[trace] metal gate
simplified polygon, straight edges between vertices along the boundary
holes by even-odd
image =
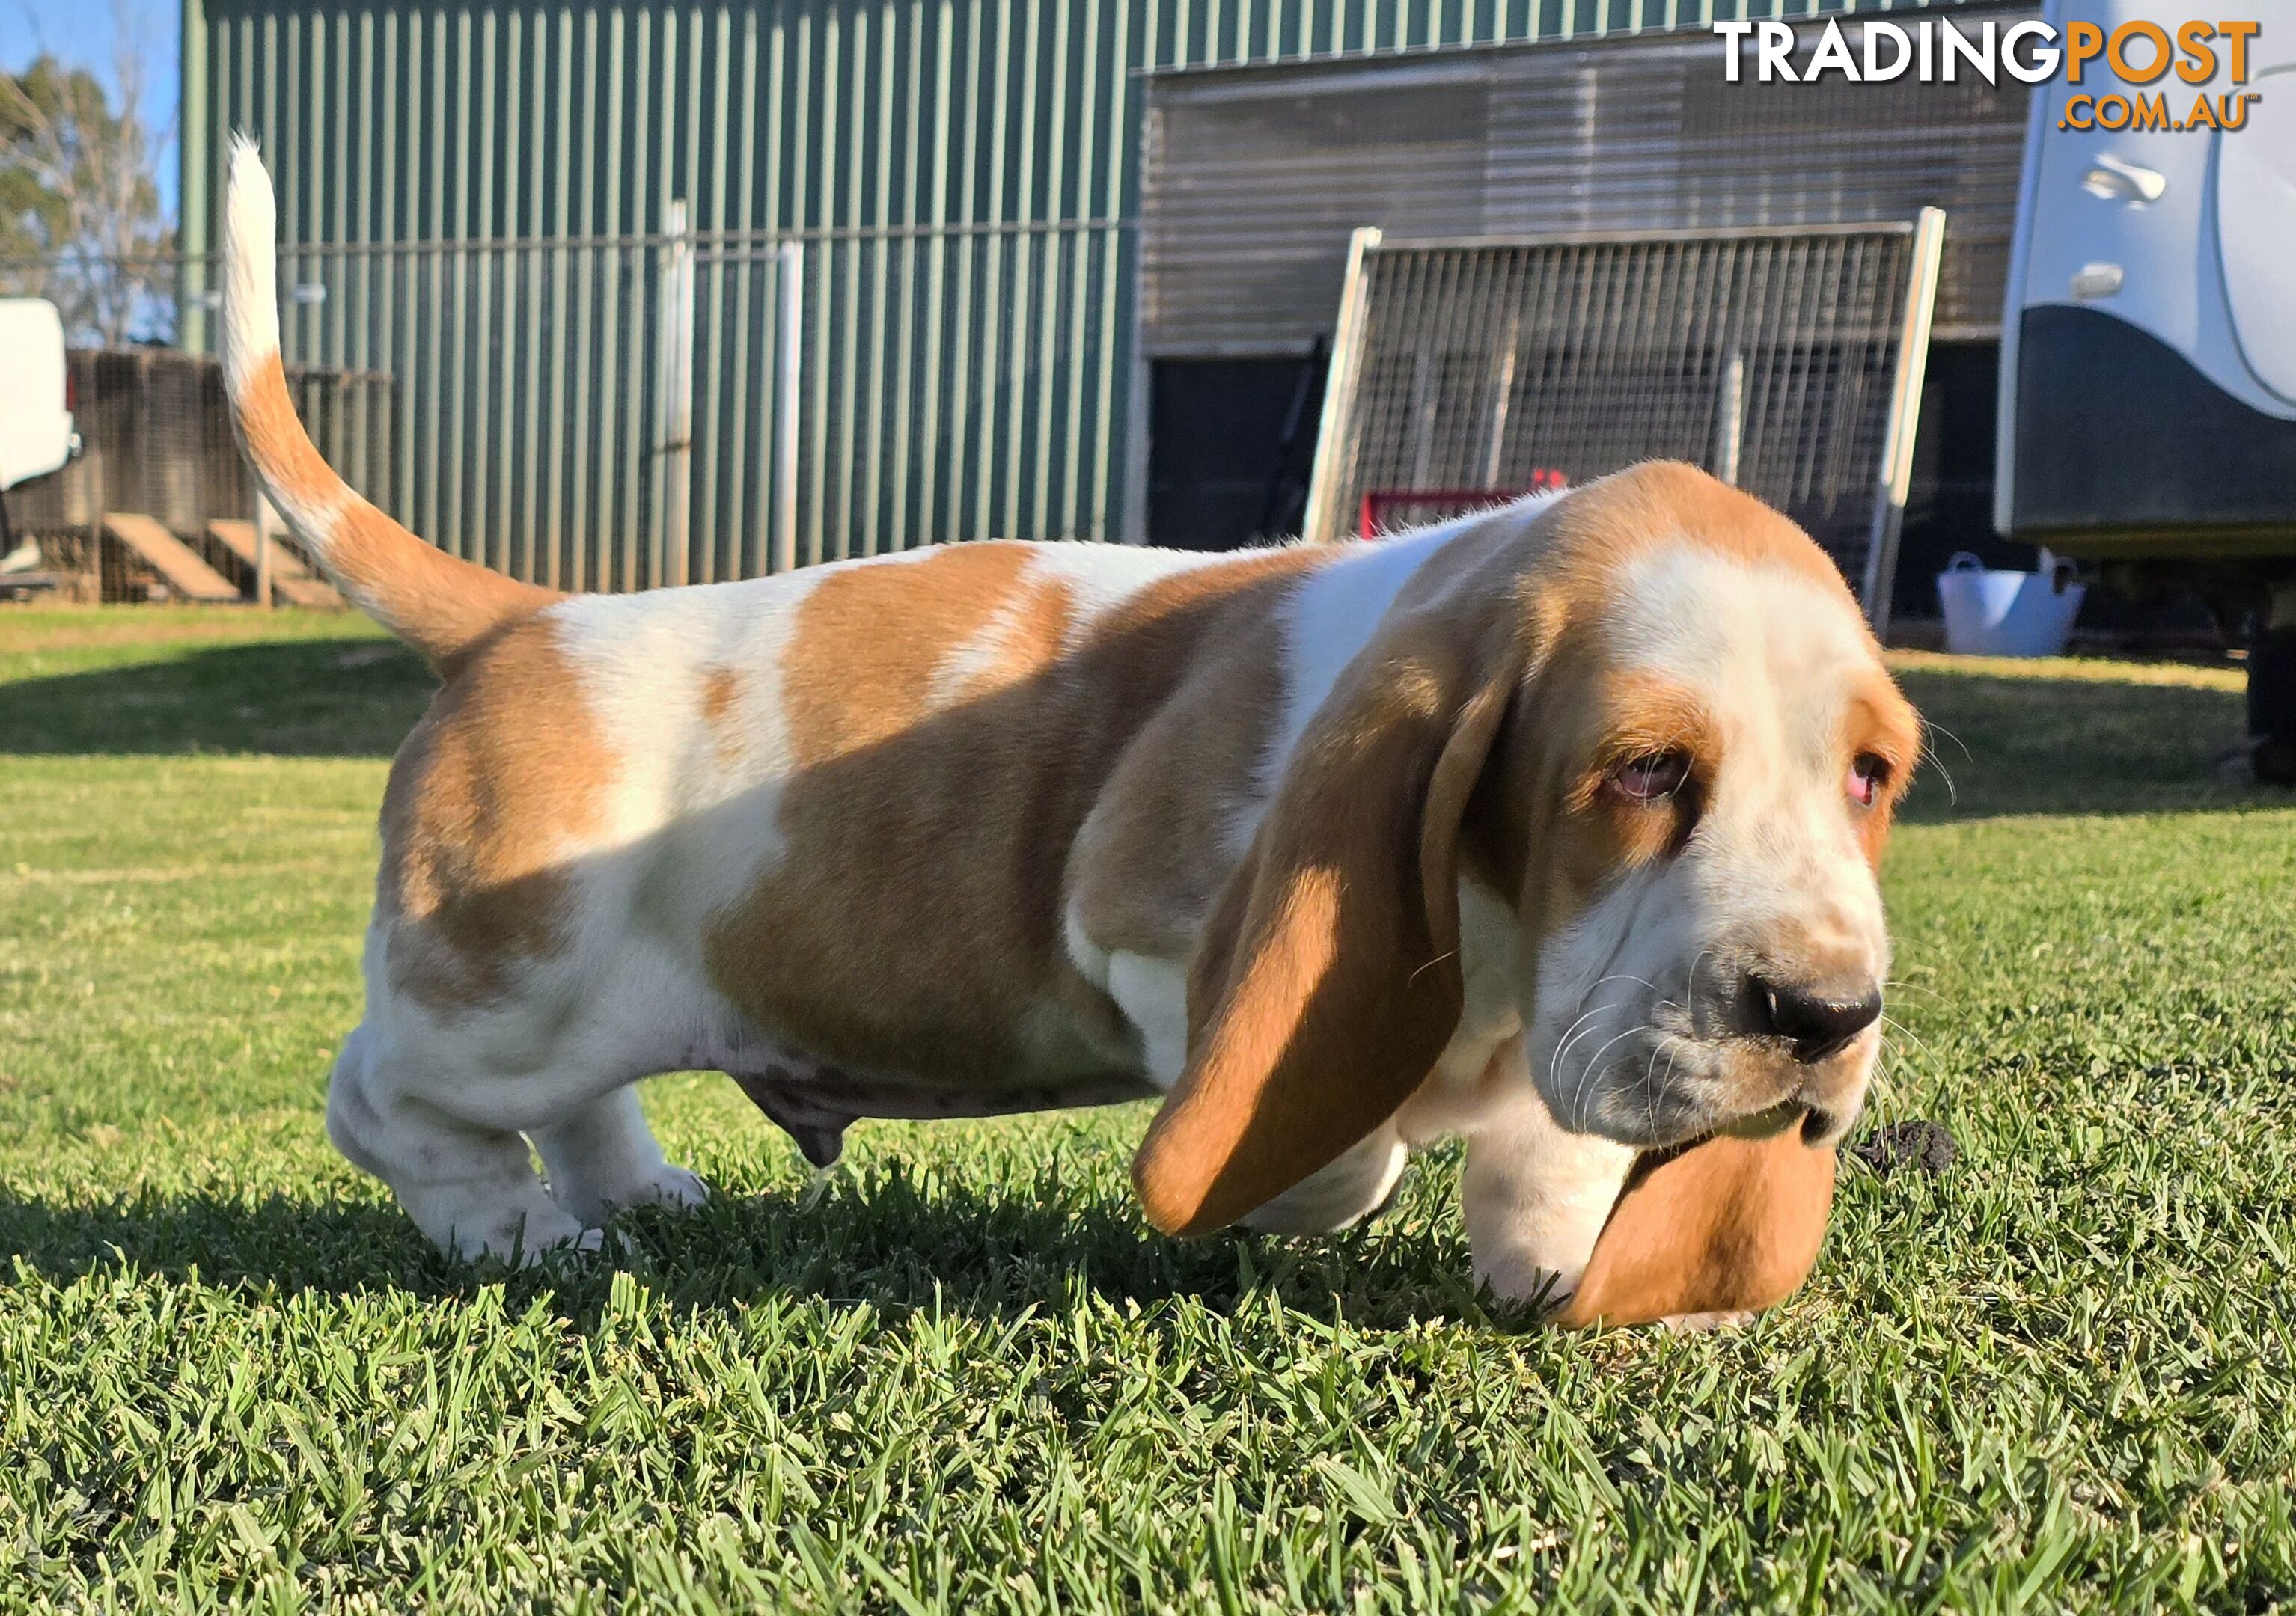
[[[351,484],[440,548],[518,577],[571,590],[620,590],[741,576],[793,564],[796,518],[792,510],[803,267],[799,243],[711,241],[688,235],[674,203],[668,232],[653,237],[280,248],[283,350],[288,362],[390,375],[396,431],[351,437],[384,445],[376,462],[359,457],[338,468]]]
[[[624,590],[738,577],[942,541],[988,537],[1106,537],[1117,465],[1104,408],[1121,355],[1094,337],[1112,315],[1124,265],[1121,229],[1095,222],[827,230],[790,233],[682,232],[672,203],[669,231],[652,236],[281,248],[288,362],[390,373],[399,430],[389,466],[342,469],[356,486],[441,548],[521,577],[574,590]]]
[[[1384,513],[1459,504],[1595,477],[1657,456],[1690,461],[1755,494],[1802,524],[1840,564],[1879,624],[1886,616],[1944,234],[1944,214],[1925,208],[1915,221],[1786,228],[1386,242],[1376,228],[1356,232],[1340,313],[1308,513],[1308,536],[1325,540],[1381,523]]]
[[[1130,270],[1128,226],[1100,220],[689,233],[673,201],[666,231],[652,235],[281,246],[283,354],[291,370],[359,382],[323,395],[329,419],[313,428],[351,485],[439,548],[521,578],[572,590],[626,590],[732,578],[939,542],[989,537],[1110,539],[1123,464],[1111,422],[1128,353],[1120,289]],[[111,267],[149,289],[139,339],[176,339],[194,356],[212,344],[217,267],[211,257],[158,257]],[[236,484],[228,430],[219,416],[188,431],[225,458],[216,487]],[[54,264],[0,260],[0,290],[42,289]],[[241,502],[178,513],[188,541],[209,518],[250,516]]]

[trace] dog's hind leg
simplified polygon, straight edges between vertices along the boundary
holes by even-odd
[[[695,1174],[668,1163],[644,1119],[634,1086],[622,1086],[578,1106],[550,1123],[528,1130],[544,1162],[551,1193],[561,1208],[586,1225],[602,1225],[618,1209],[654,1203],[682,1206],[698,1205],[707,1198],[707,1188]]]
[[[442,1251],[467,1258],[532,1259],[551,1248],[568,1246],[594,1250],[603,1239],[547,1195],[534,1169],[527,1139],[515,1129],[447,1110],[434,1098],[438,1084],[423,1081],[373,1027],[362,1026],[350,1034],[335,1065],[330,1084],[327,1120],[331,1138],[350,1161],[385,1180],[416,1226]]]

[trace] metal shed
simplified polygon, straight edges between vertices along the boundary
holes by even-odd
[[[1419,59],[1164,73],[1152,79],[1144,110],[1143,349],[1150,357],[1306,353],[1329,330],[1351,229],[1371,224],[1401,238],[1753,227],[1908,220],[1923,207],[1943,208],[1955,221],[1939,291],[1939,335],[1948,339],[1998,336],[2029,94],[2026,85],[1965,77],[1956,84],[1726,83],[1712,37],[1682,37],[1498,48]],[[2030,17],[2030,5],[1987,16]],[[1805,54],[1817,27],[1801,26]]]
[[[1711,36],[1679,35],[1522,45],[1356,61],[1172,70],[1151,78],[1144,106],[1140,347],[1149,371],[1148,531],[1161,543],[1208,534],[1226,543],[1296,523],[1322,367],[1354,228],[1377,225],[1392,239],[1462,238],[1817,226],[1910,220],[1923,208],[1943,208],[1948,219],[1933,337],[1975,347],[1980,372],[1998,335],[2030,92],[2012,77],[1941,83],[1727,83]],[[2005,25],[2038,14],[2030,4],[1977,7],[1970,19]],[[1216,441],[1193,444],[1188,422],[1220,420]],[[1798,27],[1806,56],[1822,24]]]
[[[399,450],[371,492],[444,546],[514,572],[586,587],[628,587],[975,536],[1141,537],[1148,375],[1136,361],[1135,321],[1144,100],[1148,75],[1179,69],[1476,56],[1485,47],[1694,29],[1684,50],[1714,52],[1706,26],[1728,0],[704,0],[693,4],[482,0],[447,7],[388,0],[184,0],[183,339],[203,347],[221,166],[232,129],[258,134],[278,176],[288,271],[306,296],[289,306],[290,359],[392,376]],[[1927,0],[1776,0],[1781,16],[1916,7]],[[662,331],[676,318],[685,273],[696,339],[682,362]],[[1303,311],[1329,305],[1313,274],[1294,294]],[[783,510],[792,530],[785,555],[769,539]]]

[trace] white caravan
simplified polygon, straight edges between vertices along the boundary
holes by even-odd
[[[2079,29],[2096,54],[2034,90],[2003,335],[1994,520],[2004,535],[2100,562],[2123,584],[2194,586],[2226,620],[2245,620],[2251,636],[2251,722],[2259,774],[2296,772],[2296,4],[2218,8],[2185,0],[2051,0],[2045,13],[2068,47]],[[2178,46],[2156,72],[2158,38]],[[2227,34],[2226,18],[2256,20]]]

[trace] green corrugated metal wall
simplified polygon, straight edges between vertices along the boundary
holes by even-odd
[[[290,351],[308,362],[393,371],[403,450],[377,495],[447,546],[520,572],[594,588],[757,571],[767,563],[759,535],[772,502],[768,334],[739,335],[772,322],[770,250],[787,238],[805,243],[804,354],[800,415],[799,560],[985,535],[1117,537],[1123,525],[1140,71],[1692,27],[1739,12],[1732,0],[791,0],[777,4],[394,4],[392,0],[184,0],[183,195],[187,249],[211,243],[219,166],[229,130],[257,133],[279,179],[283,237],[330,249],[287,260],[326,289],[324,301],[290,310]],[[659,236],[672,197],[689,200],[701,269],[691,561],[660,556],[659,371],[650,326],[661,243],[547,247],[550,241]],[[1755,15],[1889,9],[1885,0],[1742,0]],[[440,255],[428,274],[398,246],[480,240],[529,245]],[[545,487],[560,437],[593,450],[584,477]],[[187,279],[186,340],[204,341],[198,269]],[[607,274],[581,254],[624,256]],[[542,375],[537,343],[560,349]]]

